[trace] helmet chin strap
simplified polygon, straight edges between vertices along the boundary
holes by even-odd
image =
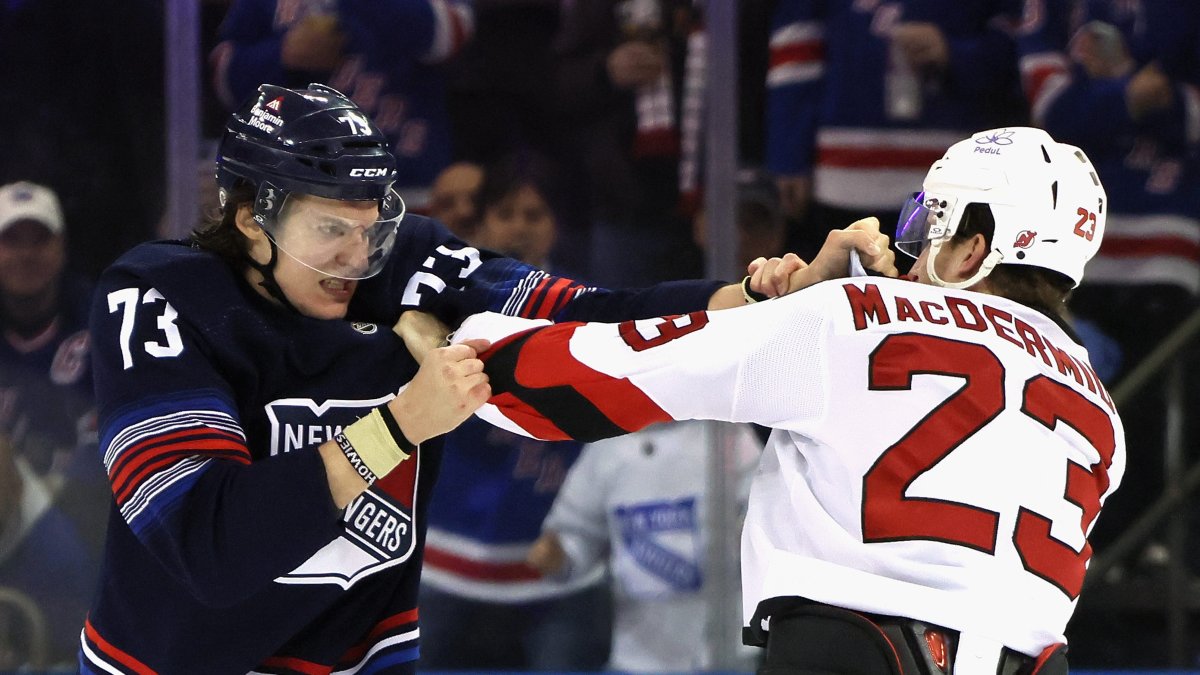
[[[278,248],[273,238],[269,236],[267,238],[270,244],[271,252],[270,258],[266,264],[258,263],[247,251],[246,258],[249,265],[263,276],[263,280],[258,284],[267,291],[269,295],[278,301],[286,308],[298,314],[302,314],[289,300],[275,278],[274,271],[278,258]]]
[[[952,289],[965,289],[977,283],[988,275],[992,270],[1003,258],[1002,252],[994,249],[987,255],[974,275],[964,281],[952,282],[946,281],[940,278],[935,269],[935,261],[942,245],[942,239],[931,243],[931,247],[926,266],[929,279],[937,286]]]

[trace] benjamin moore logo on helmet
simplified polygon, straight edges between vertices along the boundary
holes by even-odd
[[[280,112],[284,96],[280,96],[266,104],[266,107],[273,111]]]
[[[282,118],[258,106],[254,106],[250,111],[251,118],[247,121],[249,125],[263,130],[269,133],[275,133],[278,128],[283,126],[285,122]],[[266,105],[277,103],[279,98]]]

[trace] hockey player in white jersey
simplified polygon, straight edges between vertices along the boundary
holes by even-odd
[[[904,207],[896,247],[918,259],[908,280],[869,276],[831,280],[835,269],[846,270],[851,247],[879,266],[864,240],[838,231],[811,264],[783,281],[794,294],[738,309],[611,324],[517,325],[485,314],[468,319],[454,339],[485,337],[496,342],[486,357],[497,423],[538,437],[593,439],[625,433],[660,420],[701,418],[760,423],[774,428],[754,483],[742,539],[745,637],[767,648],[763,673],[1024,674],[1067,673],[1064,631],[1080,592],[1091,553],[1086,538],[1104,501],[1117,488],[1126,463],[1123,430],[1117,411],[1064,317],[1065,301],[1101,242],[1107,203],[1104,191],[1085,153],[1034,128],[983,131],[952,146],[926,176],[923,191]]]

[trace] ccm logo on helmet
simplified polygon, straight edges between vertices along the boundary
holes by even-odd
[[[388,175],[388,169],[384,168],[357,168],[349,170],[349,177],[380,177]]]

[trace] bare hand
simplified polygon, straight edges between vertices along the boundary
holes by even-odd
[[[283,65],[286,69],[330,73],[340,65],[342,58],[342,51],[346,41],[346,35],[338,28],[337,17],[330,15],[311,15],[305,17],[289,28],[283,39],[280,58]]]
[[[891,37],[893,44],[897,46],[910,65],[916,70],[944,70],[949,61],[949,51],[948,44],[942,31],[936,24],[925,22],[906,22],[895,25]]]
[[[652,84],[664,73],[666,63],[664,51],[655,45],[642,41],[629,41],[618,46],[609,54],[606,65],[610,81],[619,89],[631,89]]]
[[[526,559],[526,563],[538,571],[544,576],[552,576],[561,572],[566,565],[566,554],[556,533],[552,531],[544,531],[532,545]]]
[[[1168,109],[1174,104],[1174,92],[1169,78],[1156,63],[1149,63],[1132,76],[1126,87],[1126,100],[1127,108],[1132,119],[1139,120],[1154,112]]]
[[[895,265],[895,254],[889,247],[889,238],[880,232],[878,218],[868,217],[854,223],[845,229],[831,231],[821,249],[810,265],[793,273],[789,283],[789,289],[796,290],[830,279],[842,278],[848,275],[850,250],[858,250],[863,267],[889,277],[898,277],[898,271]]]
[[[781,209],[786,217],[796,220],[802,220],[807,213],[811,197],[812,182],[810,176],[802,175],[782,175],[776,177],[775,181],[779,192]]]
[[[457,344],[431,350],[426,354],[417,373],[407,387],[387,404],[405,435],[412,442],[417,443],[452,430],[464,421],[491,397],[491,388],[481,360],[476,354],[490,348],[488,340],[474,339]]]
[[[787,253],[783,257],[757,258],[748,265],[747,272],[751,276],[750,289],[770,297],[777,297],[799,289],[791,287],[791,276],[798,271],[807,267],[807,263],[794,253]]]
[[[400,318],[393,327],[393,332],[401,338],[418,364],[422,363],[427,355],[433,350],[448,345],[447,338],[451,331],[445,324],[431,314],[417,310],[408,310],[401,314]]]

